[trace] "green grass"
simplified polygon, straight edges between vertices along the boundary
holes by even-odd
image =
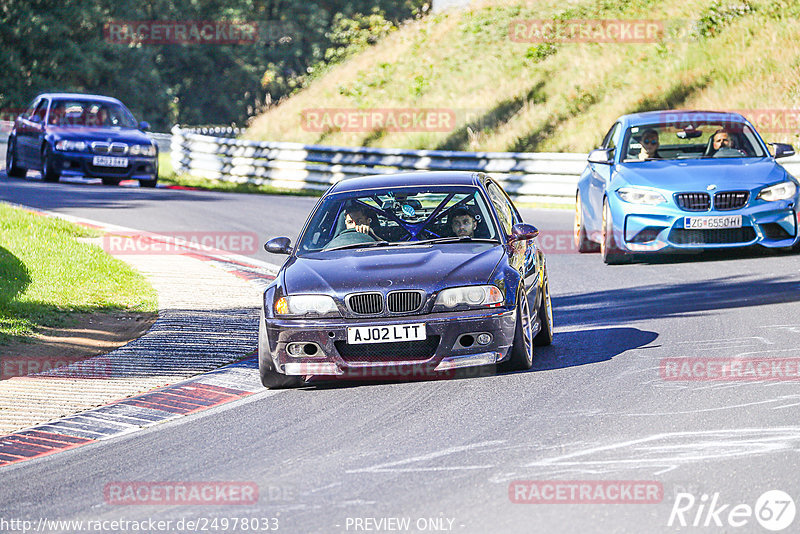
[[[45,217],[0,203],[0,343],[29,337],[40,327],[57,327],[71,324],[78,314],[105,312],[157,312],[157,295],[145,278],[126,264],[110,256],[98,246],[79,242],[77,238],[99,237],[97,231],[72,224],[59,219]]]
[[[616,117],[630,112],[675,108],[684,109],[787,110],[800,108],[800,4],[794,0],[631,0],[627,3],[608,0],[540,0],[534,3],[518,0],[474,1],[470,9],[448,11],[409,23],[370,48],[319,77],[312,84],[254,119],[245,137],[252,139],[336,145],[434,149],[547,152],[585,152],[597,146]],[[519,20],[631,19],[664,21],[665,34],[655,43],[516,43],[508,36],[512,21]],[[453,110],[456,120],[453,127],[441,132],[345,131],[313,131],[302,122],[303,111],[322,108],[427,108]],[[797,131],[770,131],[760,128],[765,140],[798,143],[800,136]]]

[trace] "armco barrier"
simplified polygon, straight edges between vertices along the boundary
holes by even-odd
[[[561,153],[458,152],[454,151],[387,149],[364,147],[338,147],[282,142],[265,142],[201,135],[175,126],[172,131],[172,160],[175,171],[207,178],[244,183],[267,184],[290,189],[325,190],[332,184],[346,177],[420,170],[446,170],[483,171],[495,176],[516,200],[568,204],[574,201],[577,179],[586,164],[586,154]]]
[[[496,177],[517,201],[532,201],[568,204],[573,203],[577,179],[586,164],[586,154],[563,153],[458,152],[454,151],[387,149],[364,147],[339,147],[282,142],[258,142],[233,138],[241,132],[238,128],[214,126],[183,128],[176,126],[171,133],[150,133],[162,153],[171,152],[175,171],[203,177],[243,183],[266,184],[289,189],[323,190],[345,177],[419,170],[457,170],[486,172]],[[793,176],[800,177],[800,156],[778,160]],[[5,145],[12,123],[0,120],[0,159],[5,160]]]

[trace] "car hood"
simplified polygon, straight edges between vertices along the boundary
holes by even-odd
[[[122,142],[129,143],[149,144],[151,139],[142,131],[135,129],[127,129],[112,127],[108,128],[86,127],[48,127],[48,132],[59,139],[80,140],[90,142],[96,141],[105,142]]]
[[[652,187],[673,192],[692,191],[705,191],[708,186],[716,185],[717,190],[750,190],[785,180],[786,171],[771,158],[744,158],[716,159],[711,158],[702,160],[658,161],[624,164],[620,164],[612,180],[614,189],[626,185]]]
[[[422,289],[430,294],[444,287],[487,283],[495,268],[504,256],[503,245],[488,243],[450,243],[430,246],[369,248],[315,253],[290,259],[285,266],[283,275],[286,292],[290,294],[313,293],[322,292],[343,295],[355,291],[405,289]]]

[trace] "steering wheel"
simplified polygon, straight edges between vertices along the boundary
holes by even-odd
[[[356,232],[361,233],[365,236],[368,237],[374,241],[376,241],[375,237],[369,234],[360,232],[355,228],[346,228],[335,237],[338,237],[348,233],[352,233]]]

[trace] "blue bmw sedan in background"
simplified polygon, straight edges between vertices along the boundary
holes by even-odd
[[[16,119],[8,140],[6,166],[8,176],[24,177],[28,170],[40,170],[44,181],[55,182],[62,176],[77,176],[98,177],[107,185],[117,185],[123,180],[138,180],[142,187],[156,187],[158,175],[158,152],[156,144],[144,133],[150,126],[145,122],[137,123],[132,114],[119,100],[105,96],[62,93],[37,95],[26,112]]]
[[[600,251],[605,262],[611,264],[630,260],[633,254],[726,248],[756,245],[773,248],[794,247],[798,242],[798,181],[774,160],[795,154],[791,145],[774,143],[774,156],[750,122],[737,113],[674,110],[639,113],[620,117],[606,134],[601,147],[589,153],[588,163],[578,182],[574,228],[575,245],[580,252]]]

